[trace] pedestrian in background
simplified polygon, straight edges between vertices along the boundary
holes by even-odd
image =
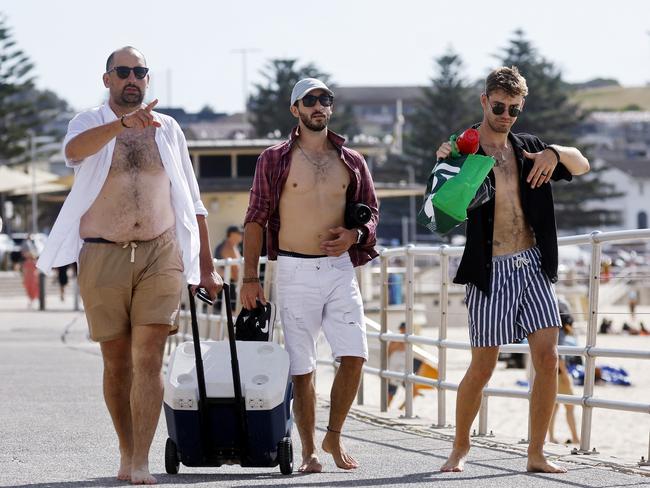
[[[22,262],[21,266],[23,278],[23,283],[28,300],[28,308],[32,308],[34,301],[39,298],[39,273],[36,266],[37,252],[36,247],[31,235],[29,235],[22,244],[21,249]]]

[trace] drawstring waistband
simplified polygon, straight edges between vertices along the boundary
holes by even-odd
[[[137,248],[138,247],[136,242],[130,241],[132,242],[127,242],[123,244],[122,249],[126,248],[130,246],[131,248],[131,257],[130,262],[133,263],[135,262],[135,248]]]
[[[515,260],[515,266],[518,268],[522,268],[520,267],[526,266],[530,264],[530,260],[528,258],[521,256],[517,256]]]
[[[176,234],[174,225],[152,240],[124,241],[113,241],[98,237],[91,237],[83,238],[83,242],[90,244],[112,244],[121,246],[122,249],[131,248],[130,262],[135,263],[135,250],[138,246],[138,243],[145,246],[145,250],[149,245],[163,245],[175,238]]]

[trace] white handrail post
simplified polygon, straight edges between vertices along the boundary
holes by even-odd
[[[355,268],[355,274],[359,288],[362,299],[363,301],[365,296],[364,292],[365,288],[365,283],[362,278],[363,275],[362,272],[365,267],[363,266]],[[364,382],[365,372],[362,370],[359,384],[357,394],[357,404],[363,407],[364,401]]]
[[[414,300],[415,293],[414,286],[414,266],[415,258],[412,252],[414,245],[409,243],[406,250],[407,273],[406,294],[406,328],[405,332],[407,340],[405,346],[405,390],[406,394],[405,399],[405,418],[413,418],[413,383],[408,380],[408,376],[413,374],[413,347],[412,343],[408,341],[408,337],[413,334],[413,322]]]
[[[488,411],[488,402],[489,396],[483,393],[481,399],[481,403],[479,411],[479,426],[478,435],[483,436],[487,435]]]
[[[388,318],[387,314],[388,302],[388,281],[387,264],[388,258],[382,254],[380,258],[380,333],[384,335],[387,331],[387,324]],[[380,378],[380,408],[381,412],[386,412],[388,408],[388,380],[382,376]],[[388,349],[386,342],[380,337],[380,374],[383,374],[388,368],[388,359],[387,355]]]
[[[591,232],[592,250],[591,257],[588,301],[589,311],[586,347],[587,353],[585,360],[584,385],[583,395],[582,416],[580,442],[580,452],[584,453],[589,452],[593,408],[587,404],[588,400],[593,396],[595,379],[595,357],[589,354],[589,349],[596,346],[598,313],[598,303],[600,279],[601,245],[598,238],[601,233],[600,231]]]
[[[448,299],[449,277],[449,256],[446,251],[448,247],[447,245],[442,245],[439,250],[440,256],[440,271],[441,275],[440,296],[440,322],[438,334],[439,343],[437,347],[438,351],[438,376],[437,399],[437,427],[443,428],[446,424],[446,389],[441,385],[446,379],[446,366],[447,350],[441,342],[447,339],[448,315]]]
[[[532,355],[528,354],[525,358],[527,363],[528,379],[528,414],[527,419],[528,425],[526,442],[530,442],[532,431],[532,427],[531,408],[530,408],[532,397],[532,389],[535,381],[536,371],[532,359]]]
[[[357,395],[357,404],[361,406],[365,405],[364,404],[364,379],[365,375],[363,371],[362,371],[358,388]]]
[[[261,265],[264,264],[264,270],[263,289],[266,299],[272,301],[278,300],[275,294],[277,290],[274,286],[276,278],[277,265],[277,261],[270,261],[264,258],[264,263],[260,262],[258,265],[258,276],[260,275]]]
[[[75,275],[73,283],[74,303],[73,310],[75,311],[79,311],[80,309],[80,304],[79,300],[80,296],[80,292],[78,280],[76,274]]]

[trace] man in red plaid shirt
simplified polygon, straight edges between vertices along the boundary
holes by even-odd
[[[323,331],[340,366],[332,387],[329,423],[322,445],[324,451],[330,453],[339,469],[355,469],[359,463],[345,451],[340,438],[343,425],[358,388],[363,364],[368,355],[362,302],[353,267],[365,264],[378,255],[375,250],[378,207],[373,182],[364,159],[360,154],[343,146],[344,139],[327,128],[335,100],[332,92],[321,80],[306,78],[296,83],[292,92],[290,110],[298,122],[287,141],[266,149],[259,157],[245,221],[244,242],[245,267],[241,294],[243,307],[251,309],[266,301],[257,273],[264,227],[267,233],[267,249],[269,259],[278,261],[278,300],[284,331],[285,345],[290,357],[294,389],[294,413],[302,444],[301,472],[320,472],[323,468],[317,456],[315,436],[315,417],[316,397],[314,385],[314,373],[316,366],[316,340]],[[346,208],[355,203],[362,203],[370,207],[371,217],[367,223],[349,228],[344,225]]]

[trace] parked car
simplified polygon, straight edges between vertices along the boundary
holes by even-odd
[[[12,238],[8,235],[4,233],[0,233],[0,269],[8,269],[10,266],[10,257],[16,246]]]

